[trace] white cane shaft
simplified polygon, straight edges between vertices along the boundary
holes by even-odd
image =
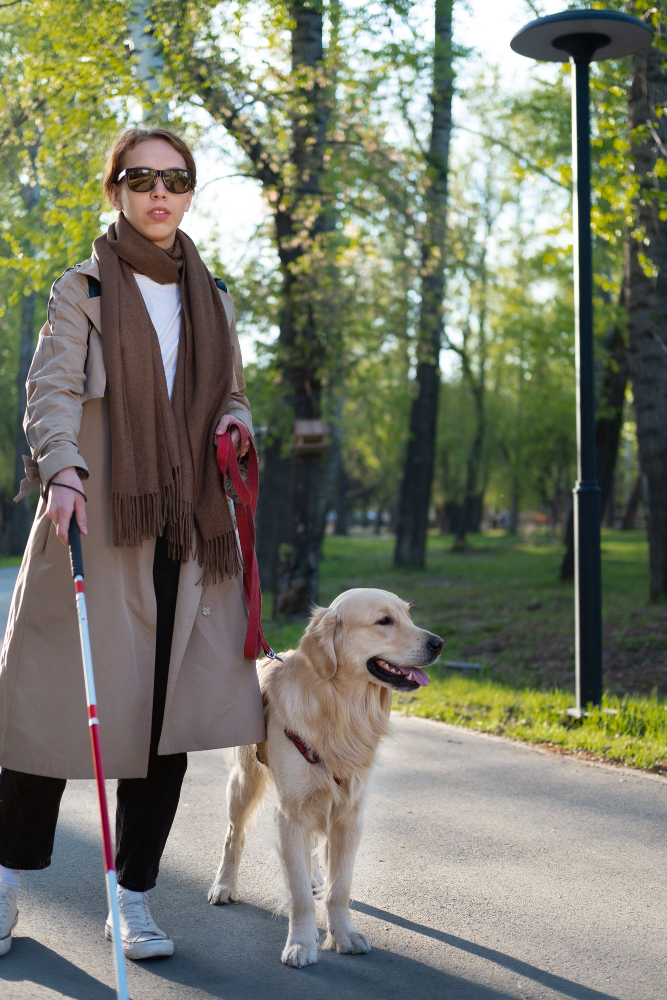
[[[104,777],[97,729],[91,736],[101,814],[103,843],[105,856],[105,879],[112,930],[117,1000],[129,1000],[127,985],[125,963],[120,932],[120,926],[116,876],[114,869],[106,866],[113,863],[110,835],[104,787]],[[98,726],[94,677],[85,596],[83,589],[83,577],[75,576],[75,589],[86,693],[91,725]]]
[[[87,703],[89,707],[97,704],[92,661],[92,657],[89,634],[85,595],[82,591],[76,594],[76,600],[85,680]]]
[[[112,928],[114,959],[117,987],[117,1000],[129,1000],[126,976],[125,960],[123,952],[120,931],[119,909],[117,895],[117,885],[115,871],[110,870],[106,872],[106,880],[107,892]]]

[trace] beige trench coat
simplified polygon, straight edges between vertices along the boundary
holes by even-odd
[[[111,536],[110,485],[110,443],[100,320],[100,298],[88,298],[87,274],[98,279],[97,263],[90,260],[69,270],[55,282],[27,384],[26,433],[32,454],[21,495],[47,482],[64,467],[76,466],[86,483],[88,534],[83,540],[86,594],[105,769],[108,777],[143,777],[147,774],[151,720],[156,624],[156,604],[152,578],[154,539],[138,547],[114,547]],[[60,542],[40,500],[14,593],[0,664],[0,765],[20,771],[62,778],[89,778],[93,775],[75,601],[67,548]],[[164,722],[158,751],[161,755],[246,744],[265,740],[264,717],[254,661],[243,658],[246,615],[241,576],[203,588],[199,564],[192,560],[181,566]],[[230,295],[220,292],[232,329],[234,356],[233,393],[228,410],[252,428]]]

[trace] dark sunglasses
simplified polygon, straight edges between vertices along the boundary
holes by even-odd
[[[126,168],[118,175],[116,184],[126,177],[129,189],[135,192],[147,192],[152,190],[156,185],[160,176],[167,191],[177,194],[183,194],[189,192],[193,186],[193,172],[187,169],[177,168],[162,170],[143,167]]]

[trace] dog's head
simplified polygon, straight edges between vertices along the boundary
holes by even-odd
[[[440,637],[416,626],[410,618],[409,606],[395,595],[382,590],[357,588],[347,591],[337,597],[329,608],[318,608],[314,612],[298,649],[321,678],[330,679],[337,673],[366,680],[390,689],[409,691],[429,684],[429,677],[422,668],[438,659],[443,643]]]

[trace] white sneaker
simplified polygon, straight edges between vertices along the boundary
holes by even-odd
[[[173,941],[168,938],[167,934],[157,927],[149,910],[147,893],[137,893],[123,888],[119,895],[120,930],[123,951],[126,957],[133,960],[141,960],[172,955],[174,951]],[[113,934],[110,914],[105,925],[104,933],[107,940],[112,940]]]
[[[10,951],[12,941],[11,934],[18,920],[18,911],[16,894],[13,887],[1,881],[0,886],[0,957]]]

